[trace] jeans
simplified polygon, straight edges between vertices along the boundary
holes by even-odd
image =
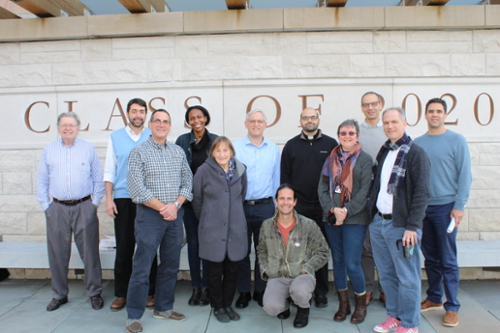
[[[456,241],[457,231],[456,227],[452,233],[447,233],[447,229],[450,222],[450,214],[454,206],[454,202],[448,204],[428,206],[423,223],[422,249],[425,259],[425,268],[427,273],[429,286],[427,290],[427,299],[432,302],[441,304],[443,295],[443,283],[447,301],[443,304],[446,310],[458,312],[460,304],[457,298],[458,294],[459,276],[459,269],[457,261],[457,252]]]
[[[248,255],[239,263],[238,268],[237,284],[239,293],[246,293],[251,291],[251,268],[249,255],[251,250],[252,238],[253,233],[253,237],[254,249],[256,249],[259,243],[260,229],[264,220],[271,218],[274,214],[274,203],[272,201],[266,204],[250,205],[244,204],[244,209],[248,230]],[[255,291],[264,292],[266,286],[266,282],[262,280],[257,256],[256,254],[254,271]]]
[[[325,223],[325,227],[333,258],[334,276],[335,285],[338,290],[344,290],[348,289],[347,280],[348,275],[355,293],[360,294],[365,293],[365,281],[363,271],[361,267],[361,255],[365,238],[367,226],[358,224],[344,224],[340,226],[330,225]]]
[[[401,319],[401,326],[408,328],[418,327],[420,323],[421,268],[419,249],[419,243],[415,244],[414,255],[409,258],[405,258],[401,243],[397,248],[396,241],[402,239],[405,229],[402,227],[393,227],[393,220],[384,220],[377,213],[369,226],[374,259],[378,270],[380,282],[387,296],[386,305],[386,311],[389,316]],[[418,228],[417,235],[419,242],[423,231]]]
[[[132,273],[133,263],[133,257],[135,249],[135,243],[134,228],[136,212],[136,204],[129,198],[118,198],[113,200],[117,208],[118,213],[114,221],[114,226],[116,242],[116,251],[114,268],[115,286],[115,297],[126,297],[130,278]],[[149,295],[154,295],[156,285],[157,267],[157,258],[155,257],[152,264],[149,279]]]
[[[173,309],[174,298],[174,294],[179,266],[180,253],[183,237],[182,221],[183,217],[183,208],[178,210],[176,219],[172,221],[165,221],[159,212],[143,205],[137,205],[137,213],[135,225],[135,236],[137,244],[136,252],[134,258],[134,265],[127,296],[127,310],[129,319],[140,319],[144,313],[148,294],[149,282],[149,274],[152,262],[159,247],[160,259],[160,263],[158,267],[157,279],[155,297],[155,310],[159,312],[167,311]]]
[[[184,207],[184,225],[186,232],[188,251],[188,260],[191,278],[191,283],[193,288],[201,288],[199,287],[208,288],[207,261],[200,259],[199,254],[198,229],[199,222],[192,208],[191,204],[186,204]],[[203,279],[200,271],[201,267],[203,270]]]

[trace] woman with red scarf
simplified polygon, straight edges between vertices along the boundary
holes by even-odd
[[[347,276],[349,276],[355,296],[355,310],[351,317],[351,323],[357,324],[363,322],[366,315],[366,290],[365,281],[361,265],[361,255],[367,227],[370,221],[369,213],[365,208],[372,172],[372,158],[361,149],[361,145],[358,141],[359,133],[359,125],[357,121],[350,119],[341,123],[338,129],[339,144],[331,153],[324,164],[318,190],[320,200],[324,214],[325,227],[333,258],[334,278],[339,298],[339,308],[333,319],[337,321],[344,321],[347,315],[351,313],[348,290]]]

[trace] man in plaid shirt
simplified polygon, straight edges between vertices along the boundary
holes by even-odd
[[[174,293],[179,265],[180,252],[183,236],[182,220],[183,216],[182,204],[187,200],[192,200],[192,174],[183,150],[179,146],[167,142],[167,136],[171,128],[171,121],[169,113],[163,109],[158,109],[152,113],[149,124],[152,134],[148,140],[134,148],[129,155],[127,177],[128,187],[131,198],[137,205],[137,213],[135,223],[135,234],[137,247],[134,259],[133,270],[129,285],[127,297],[127,306],[128,318],[126,324],[127,333],[142,332],[141,318],[144,313],[148,294],[149,274],[152,262],[159,248],[161,262],[158,268],[154,314],[154,318],[182,321],[186,318],[183,314],[173,311]]]

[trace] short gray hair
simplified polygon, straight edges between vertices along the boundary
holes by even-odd
[[[67,117],[75,119],[78,128],[79,126],[80,128],[80,124],[81,124],[79,116],[76,113],[72,112],[64,112],[60,114],[57,119],[57,125],[59,125],[60,121],[63,117]]]
[[[395,110],[396,111],[397,111],[401,119],[401,120],[406,121],[406,115],[405,110],[400,107],[392,107],[385,109],[382,113],[382,120],[386,112]]]
[[[258,109],[254,109],[252,110],[246,114],[245,122],[248,122],[249,121],[249,117],[253,114],[258,112],[262,113],[263,117],[264,115],[264,120],[267,124],[267,118],[265,114],[262,110]]]
[[[347,126],[353,127],[357,130],[356,131],[358,135],[360,131],[359,124],[355,119],[348,119],[344,121],[339,125],[337,133],[337,136],[339,136],[341,128]]]

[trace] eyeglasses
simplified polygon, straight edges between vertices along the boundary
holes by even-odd
[[[263,120],[248,120],[247,122],[251,124],[255,124],[255,123],[259,124],[263,124],[266,122]]]
[[[302,120],[306,121],[311,120],[317,120],[320,118],[317,116],[302,116],[301,119]]]
[[[78,126],[75,125],[69,124],[62,124],[61,126],[61,124],[57,126],[60,128],[65,128],[74,129]]]
[[[380,102],[381,101],[374,101],[376,102],[364,103],[361,104],[363,108],[369,107],[371,105],[372,107],[376,107]]]
[[[339,136],[345,136],[349,135],[350,136],[354,136],[358,134],[359,133],[351,131],[349,132],[339,132]]]
[[[158,119],[156,119],[151,122],[158,126],[162,124],[166,126],[170,124],[170,121],[166,120],[162,121]]]

